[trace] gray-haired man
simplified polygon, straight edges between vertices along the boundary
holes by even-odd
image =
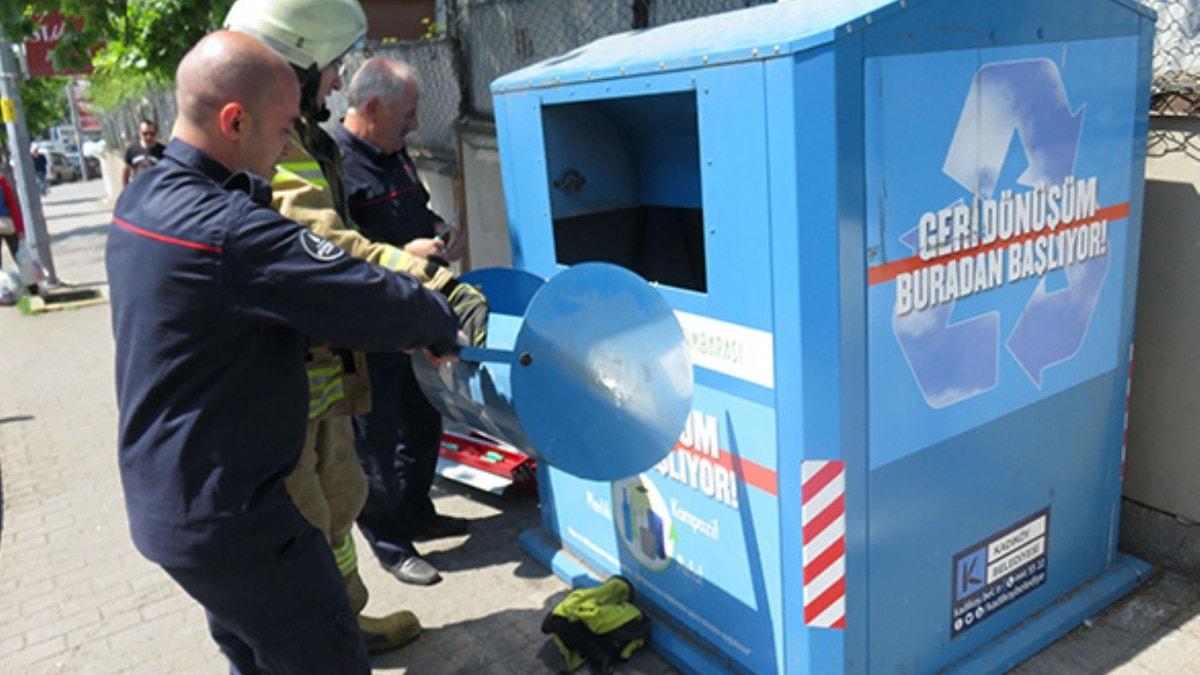
[[[439,413],[427,402],[417,384],[407,354],[381,353],[367,355],[372,393],[372,412],[355,418],[356,441],[370,483],[366,505],[356,521],[382,564],[404,583],[429,584],[438,580],[438,570],[418,555],[412,540],[466,533],[467,521],[437,515],[429,495],[439,450],[442,424]],[[343,122],[333,134],[343,154],[343,178],[351,218],[367,238],[396,246],[422,258],[456,258],[461,240],[457,230],[428,208],[429,195],[419,181],[414,164],[406,149],[406,136],[418,127],[417,112],[420,84],[413,70],[401,62],[382,56],[367,60],[355,74],[347,90],[350,107]],[[462,316],[462,326],[471,342],[478,343],[484,327]],[[450,292],[451,305],[456,305],[455,292]]]

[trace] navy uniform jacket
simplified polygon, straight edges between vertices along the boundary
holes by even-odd
[[[304,438],[308,393],[303,359],[309,335],[360,350],[386,351],[428,345],[443,349],[453,344],[458,323],[444,300],[409,277],[360,261],[270,209],[270,185],[246,173],[234,174],[194,147],[174,139],[160,164],[133,180],[117,202],[106,247],[116,349],[120,469],[134,543],[146,557],[161,564],[180,567],[232,562],[278,552],[306,524],[285,492],[283,481],[297,460]]]
[[[400,247],[417,238],[429,238],[435,235],[435,224],[443,220],[427,207],[430,196],[418,180],[415,165],[405,150],[393,153],[385,153],[373,144],[351,133],[340,123],[332,134],[342,151],[342,173],[351,219],[367,238]]]

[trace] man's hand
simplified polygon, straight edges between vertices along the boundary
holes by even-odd
[[[457,353],[449,353],[439,357],[428,349],[423,349],[422,351],[424,355],[435,368],[444,364],[457,362],[459,361],[459,357]]]
[[[445,248],[441,256],[448,260],[453,261],[460,259],[464,253],[465,245],[465,240],[458,226],[444,223],[438,223],[434,225],[437,233],[437,238],[444,242]]]
[[[445,257],[446,244],[438,238],[417,238],[407,243],[403,248],[408,253],[422,258],[439,257]]]

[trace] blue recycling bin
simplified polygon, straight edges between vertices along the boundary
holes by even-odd
[[[688,339],[696,384],[690,412],[671,453],[647,472],[614,480],[586,480],[544,464],[540,469],[543,523],[522,537],[524,546],[568,579],[623,574],[654,619],[653,643],[684,671],[778,673],[1000,671],[1026,658],[1133,587],[1148,567],[1116,551],[1139,237],[1154,13],[1128,0],[838,0],[803,0],[753,8],[606,38],[498,79],[492,88],[515,266],[549,280],[578,263],[601,261],[625,267],[652,282],[669,304]]]

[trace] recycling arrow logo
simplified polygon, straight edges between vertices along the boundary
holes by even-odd
[[[911,258],[870,268],[870,284],[896,279],[898,296],[892,318],[893,332],[926,403],[938,410],[996,388],[1000,376],[1000,341],[1034,386],[1041,390],[1045,371],[1079,353],[1098,301],[1108,269],[1107,221],[1127,215],[1128,205],[1099,209],[1096,178],[1074,176],[1086,106],[1071,107],[1059,68],[1048,58],[989,63],[976,70],[941,170],[964,190],[962,197],[925,214],[917,225],[898,238],[913,254]],[[1027,278],[1039,279],[1009,334],[1002,337],[1000,309],[954,320],[954,308],[959,298]],[[1028,164],[1012,189],[997,190],[1014,139],[1020,144]],[[1058,269],[1065,278],[1061,288],[1050,289],[1046,275]]]

